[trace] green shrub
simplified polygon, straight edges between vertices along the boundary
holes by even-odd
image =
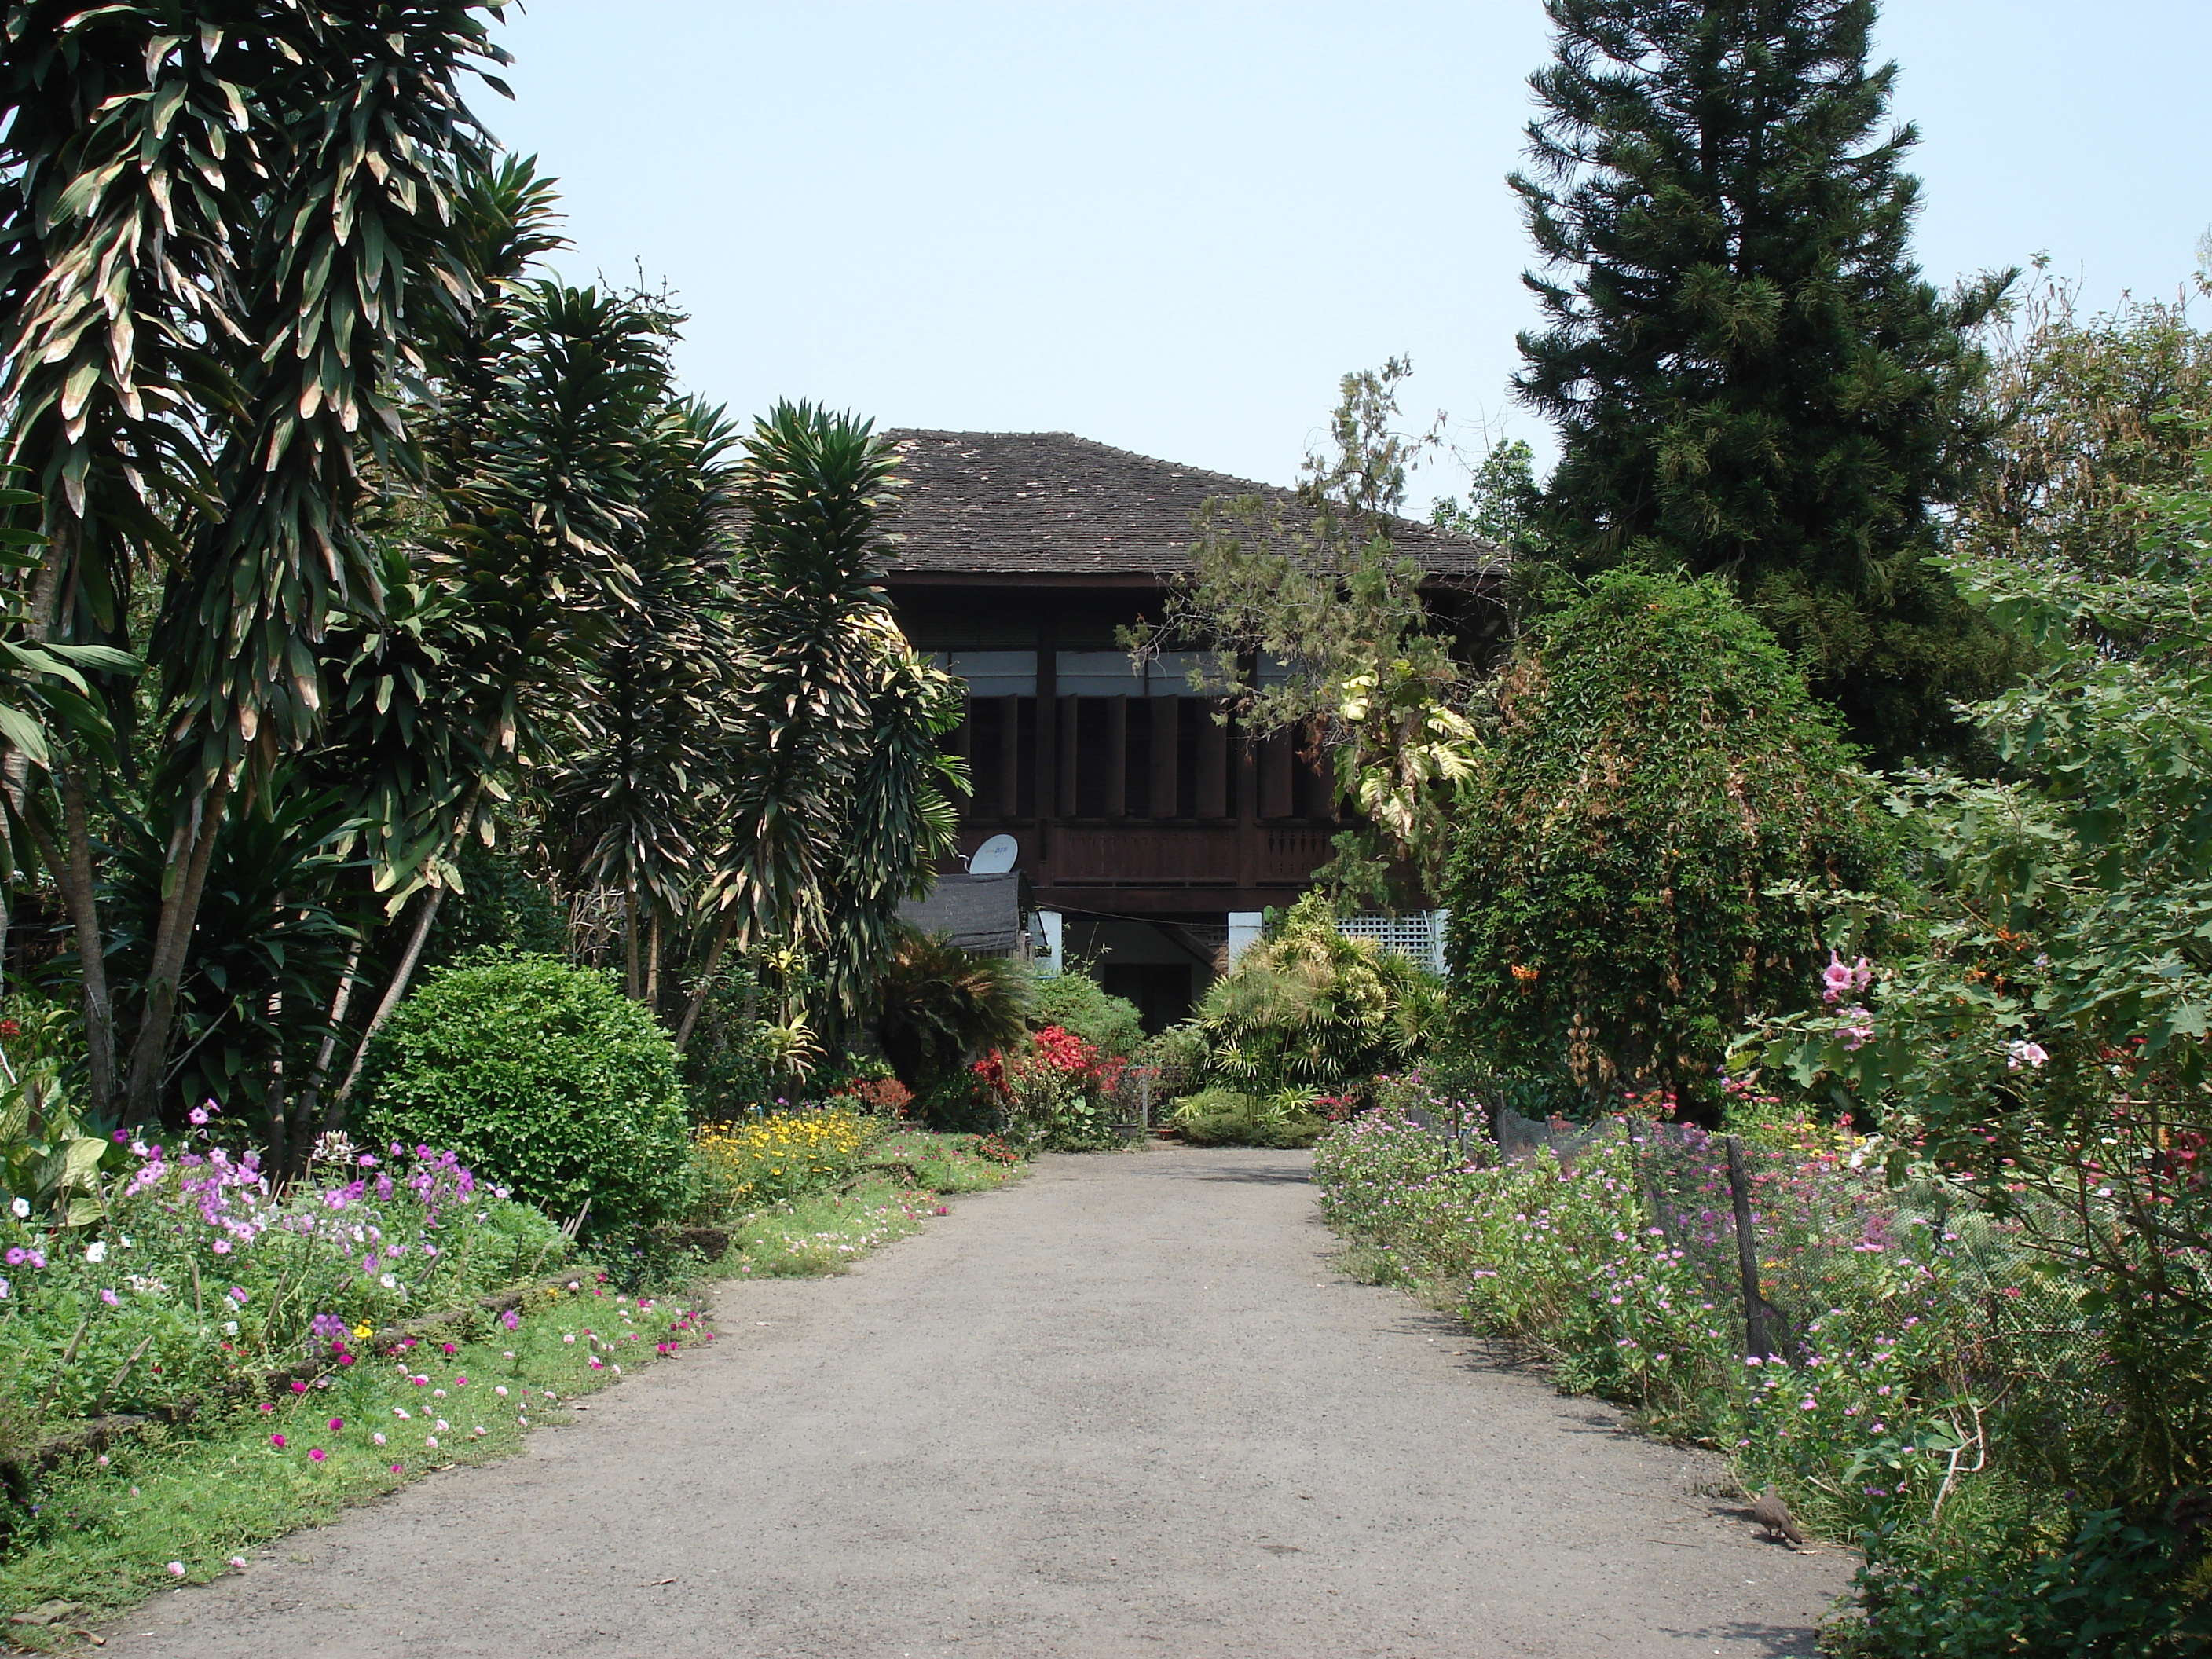
[[[1884,846],[1847,750],[1779,645],[1715,582],[1620,570],[1599,580],[1584,600],[1553,620],[1503,678],[1497,699],[1503,732],[1468,787],[1449,869],[1455,1025],[1479,1056],[1499,1067],[1570,1079],[1589,1100],[1614,1098],[1632,1086],[1667,1088],[1713,1107],[1715,1071],[1752,1012],[1802,1006],[1817,988],[1816,928],[1805,904],[1775,890],[1793,884],[1825,890],[1873,888],[1883,878]]]
[[[1312,1146],[1329,1125],[1312,1109],[1312,1096],[1293,1089],[1264,1097],[1216,1086],[1180,1101],[1169,1120],[1187,1141],[1201,1146],[1233,1145],[1280,1148],[1302,1148]]]
[[[2079,1515],[2070,1542],[2055,1550],[2018,1539],[1963,1551],[1954,1539],[1885,1550],[1881,1539],[1869,1537],[1875,1553],[1856,1577],[1862,1619],[1832,1627],[1826,1646],[1838,1659],[1918,1659],[1926,1655],[2050,1655],[2077,1659],[2147,1659],[2203,1650],[2212,1629],[2212,1610],[2191,1607],[2173,1583],[2187,1547],[2172,1528],[2131,1525],[2117,1509]]]
[[[1139,1012],[1133,1002],[1107,994],[1095,979],[1080,973],[1065,972],[1034,979],[1030,988],[1029,1018],[1036,1026],[1057,1025],[1086,1040],[1107,1058],[1127,1058],[1135,1054],[1146,1040]]]
[[[911,1107],[914,1115],[932,1132],[956,1134],[995,1134],[1006,1128],[1006,1107],[999,1091],[969,1069],[960,1068],[940,1074],[927,1090],[918,1093]]]
[[[479,954],[434,974],[397,1009],[374,1045],[365,1131],[377,1139],[456,1148],[471,1168],[562,1218],[592,1203],[585,1231],[600,1237],[626,1236],[681,1213],[687,1181],[686,1118],[674,1047],[649,1012],[622,994],[611,975],[572,968],[550,957]]]
[[[556,957],[562,955],[568,945],[567,918],[547,884],[535,877],[516,854],[487,850],[471,836],[457,859],[462,884],[441,904],[427,946],[426,963],[445,964],[476,949],[501,948]]]
[[[1344,938],[1324,897],[1310,892],[1286,913],[1271,936],[1249,947],[1205,995],[1194,1021],[1206,1045],[1198,1080],[1265,1097],[1286,1090],[1334,1095],[1356,1089],[1377,1073],[1401,1068],[1419,1056],[1440,1001],[1440,985],[1409,962],[1368,940]]]
[[[970,953],[945,937],[902,927],[893,956],[877,984],[875,1025],[882,1049],[902,1080],[920,1097],[930,1095],[939,1083],[985,1049],[1015,1043],[1024,1035],[1025,975],[1012,960]]]

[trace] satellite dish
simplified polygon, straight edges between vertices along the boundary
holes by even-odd
[[[1013,836],[999,833],[989,838],[969,856],[967,864],[968,872],[972,875],[994,875],[1010,872],[1015,868],[1019,852],[1018,842]]]

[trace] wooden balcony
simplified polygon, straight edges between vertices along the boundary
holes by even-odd
[[[1324,760],[1304,755],[1288,734],[1255,742],[1218,720],[1221,702],[1206,697],[1065,696],[1045,701],[1020,696],[972,700],[955,743],[969,764],[975,794],[963,812],[962,851],[997,833],[1013,833],[1040,901],[1119,913],[1208,914],[1288,902],[1328,857],[1336,829]]]

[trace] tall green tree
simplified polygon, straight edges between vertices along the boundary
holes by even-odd
[[[1948,741],[1950,699],[1984,691],[2002,670],[2004,645],[1926,560],[1937,546],[1939,507],[1960,497],[1986,429],[1972,395],[1983,365],[1968,332],[2000,301],[2012,276],[1991,276],[1946,297],[1923,279],[1908,252],[1919,185],[1903,164],[1917,137],[1911,126],[1885,126],[1896,65],[1867,65],[1875,0],[1547,0],[1557,59],[1530,79],[1540,112],[1528,127],[1531,168],[1511,178],[1544,267],[1527,277],[1546,324],[1521,336],[1520,398],[1559,425],[1563,454],[1545,492],[1545,531],[1557,568],[1575,575],[1626,563],[1720,574],[1807,667],[1813,688],[1881,758],[1894,758]]]
[[[1436,437],[1397,430],[1399,384],[1412,373],[1409,361],[1391,358],[1380,368],[1343,375],[1327,448],[1308,455],[1293,509],[1272,496],[1209,498],[1194,516],[1193,571],[1168,593],[1159,624],[1124,630],[1123,640],[1139,658],[1175,646],[1201,645],[1213,658],[1208,684],[1231,687],[1238,729],[1249,737],[1293,732],[1330,757],[1337,796],[1362,822],[1335,837],[1336,857],[1316,876],[1346,907],[1407,902],[1434,890],[1446,848],[1447,817],[1457,784],[1469,774],[1475,734],[1464,714],[1473,678],[1446,625],[1431,613],[1422,594],[1430,574],[1392,542],[1411,467]],[[1440,526],[1463,531],[1465,511],[1454,502]],[[1280,677],[1263,684],[1255,671],[1263,659],[1280,667]],[[1415,893],[1391,877],[1409,868]]]
[[[730,624],[730,450],[738,436],[720,410],[687,399],[662,409],[651,427],[641,462],[645,489],[629,560],[636,575],[636,599],[605,633],[579,688],[591,699],[592,736],[562,761],[550,789],[553,817],[585,883],[618,890],[623,899],[626,991],[635,1000],[659,1004],[665,933],[687,903],[701,872],[702,836],[714,816],[699,809],[724,783],[719,763],[731,751],[731,707],[743,687],[741,646]]]
[[[166,833],[161,906],[118,1103],[116,1026],[94,998],[97,902],[74,892],[97,1110],[121,1103],[134,1121],[150,1115],[167,1073],[180,979],[228,801],[235,790],[249,800],[319,724],[317,647],[334,609],[377,600],[378,564],[355,530],[361,458],[404,443],[398,400],[409,317],[475,299],[451,252],[451,200],[458,173],[489,148],[459,94],[465,70],[504,56],[489,42],[482,3],[218,1],[206,5],[22,3],[7,11],[1,89],[9,111],[0,165],[0,381],[8,453],[40,494],[47,556],[33,585],[33,630],[49,643],[126,646],[131,582],[151,566],[161,570],[157,708],[175,817]],[[67,848],[56,878],[69,890],[88,872],[88,776],[80,765],[52,771]]]
[[[2074,288],[2039,269],[2033,288],[1990,331],[1992,366],[1980,395],[1998,436],[1958,520],[1954,550],[1966,558],[2063,569],[2095,579],[2139,574],[2164,555],[2159,492],[2194,484],[2205,417],[2212,415],[2212,333],[2191,319],[2186,290],[2170,301],[2124,298],[2110,310],[2082,314]],[[2212,281],[2201,273],[2194,279],[2201,293],[2212,294]]]

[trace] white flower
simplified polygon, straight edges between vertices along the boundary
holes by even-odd
[[[14,1214],[19,1218],[27,1218],[31,1213],[32,1206],[25,1198],[19,1196],[13,1199],[10,1207]]]
[[[87,1247],[83,1257],[88,1263],[96,1264],[103,1262],[106,1257],[107,1247],[105,1241],[96,1241]]]
[[[0,1279],[0,1299],[5,1299],[12,1295],[12,1284],[5,1279]]]
[[[398,1285],[397,1277],[389,1272],[380,1275],[380,1283],[386,1289],[396,1289]]]
[[[2017,1071],[2023,1064],[2039,1068],[2046,1063],[2049,1058],[2048,1052],[2039,1044],[2023,1040],[2014,1040],[2008,1044],[2008,1069]]]
[[[239,1326],[237,1321],[226,1321],[222,1328],[226,1334],[237,1335],[239,1329]]]

